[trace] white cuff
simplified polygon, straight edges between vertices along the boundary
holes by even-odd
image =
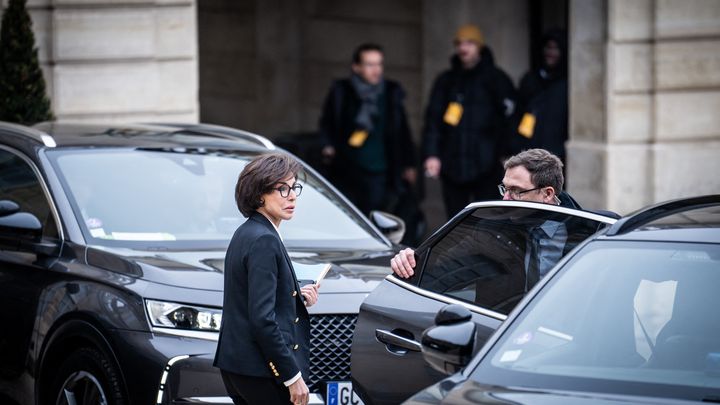
[[[288,380],[284,382],[284,384],[287,388],[288,387],[293,384],[302,377],[301,372],[298,372],[295,376]]]

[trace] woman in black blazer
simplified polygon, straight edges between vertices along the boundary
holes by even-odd
[[[303,167],[288,155],[275,153],[257,157],[244,168],[237,182],[235,196],[239,210],[248,220],[237,229],[229,245],[225,261],[223,317],[214,365],[220,369],[226,387],[235,404],[308,404],[309,392],[303,378],[308,376],[310,328],[307,308],[317,302],[317,287],[311,284],[300,289],[293,267],[278,230],[280,223],[293,217],[297,198],[303,190],[296,177]]]

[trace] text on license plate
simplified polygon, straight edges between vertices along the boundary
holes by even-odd
[[[352,382],[327,382],[327,389],[326,393],[327,405],[364,405],[363,401],[357,395],[352,388]]]

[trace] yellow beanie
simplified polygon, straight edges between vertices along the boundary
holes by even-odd
[[[468,24],[460,27],[455,34],[454,41],[459,41],[466,40],[471,41],[475,43],[480,47],[484,47],[484,38],[482,33],[480,29],[476,26],[472,24]]]

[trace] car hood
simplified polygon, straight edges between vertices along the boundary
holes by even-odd
[[[550,391],[491,386],[468,380],[453,388],[442,386],[451,382],[445,379],[439,383],[429,387],[415,395],[404,403],[408,405],[431,404],[451,404],[524,405],[604,405],[635,404],[640,405],[657,404],[678,405],[696,403],[690,401],[639,396],[619,395],[589,392],[567,391]]]
[[[178,287],[216,291],[223,291],[223,280],[225,250],[193,251],[141,251],[128,249],[99,247],[88,249],[87,256],[88,264],[140,278],[146,281]],[[315,250],[296,249],[288,251],[299,280],[315,280],[327,263],[332,267],[321,284],[320,293],[369,293],[390,273],[389,260],[396,252],[395,250],[367,251]]]

